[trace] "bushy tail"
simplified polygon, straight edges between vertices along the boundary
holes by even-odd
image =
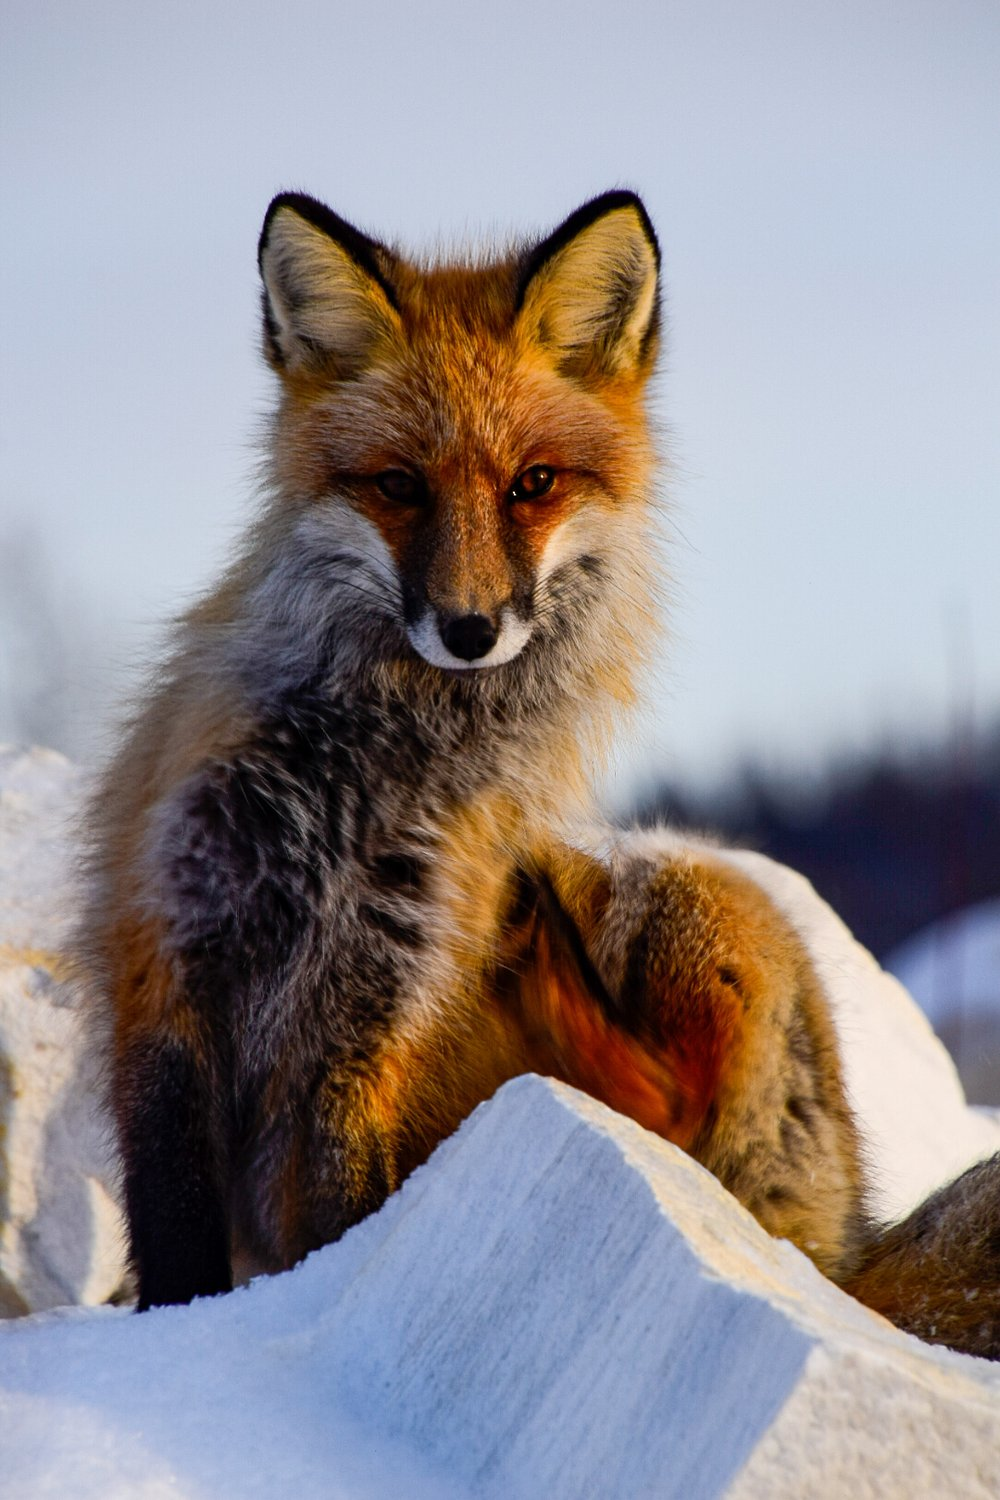
[[[843,1283],[845,1291],[904,1330],[928,1341],[982,1357],[1000,1360],[1000,1153],[971,1167],[958,1179],[937,1191],[904,1220],[878,1233],[864,1252],[860,1270]]]

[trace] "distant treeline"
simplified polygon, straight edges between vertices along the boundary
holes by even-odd
[[[726,840],[757,849],[805,874],[875,956],[884,957],[896,944],[932,920],[971,903],[1000,896],[1000,727],[975,746],[953,744],[912,755],[893,748],[830,770],[816,789],[747,767],[732,787],[714,794],[692,794],[677,786],[663,786],[644,799],[635,813],[641,823],[660,821],[717,832]]]

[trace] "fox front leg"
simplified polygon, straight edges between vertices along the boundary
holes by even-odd
[[[265,1155],[270,1155],[269,1140],[276,1131],[286,1143],[270,1162],[258,1160],[240,1185],[238,1208],[252,1203],[255,1226],[251,1225],[250,1240],[262,1252],[261,1268],[274,1271],[291,1267],[312,1251],[339,1239],[347,1230],[378,1209],[400,1183],[396,1090],[392,1062],[374,1059],[359,1069],[335,1054],[328,1059],[315,1088],[297,1099],[286,1100],[261,1139]]]
[[[113,1100],[123,1161],[130,1258],[138,1283],[138,1308],[189,1302],[195,1297],[227,1292],[232,1287],[227,1212],[230,1129],[219,1100],[225,1097],[213,1065],[196,1033],[176,1025],[170,1030],[135,1030],[119,1039],[113,1071]]]
[[[101,940],[109,959],[112,1103],[122,1156],[131,1256],[139,1284],[139,1308],[225,1291],[232,1286],[230,1251],[235,1166],[246,1145],[244,1136],[275,1046],[266,1018],[283,1014],[281,978],[306,927],[310,906],[300,895],[317,864],[307,847],[286,855],[285,806],[256,758],[248,754],[229,763],[205,766],[149,819],[149,836],[129,869],[123,911]],[[256,1071],[248,1051],[248,1036],[255,1039]]]

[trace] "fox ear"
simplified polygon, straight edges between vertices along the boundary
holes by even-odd
[[[562,367],[577,374],[596,371],[611,375],[647,370],[654,356],[659,315],[659,249],[656,235],[640,198],[628,191],[612,191],[586,203],[529,254],[522,267],[518,288],[519,319],[529,336],[550,350]]]
[[[265,350],[276,370],[293,372],[320,365],[343,377],[355,374],[369,362],[377,346],[400,331],[396,296],[388,275],[394,261],[391,253],[312,198],[299,194],[281,194],[272,201],[265,217],[258,248],[258,261],[264,285],[263,301]]]

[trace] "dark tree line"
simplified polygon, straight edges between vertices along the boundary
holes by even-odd
[[[971,903],[1000,895],[1000,726],[974,749],[945,745],[916,757],[892,749],[830,772],[821,790],[809,790],[749,768],[727,792],[696,795],[675,786],[663,786],[644,799],[636,813],[640,822],[662,821],[716,831],[726,840],[753,847],[804,873],[875,955],[883,958],[896,944],[932,920]]]

